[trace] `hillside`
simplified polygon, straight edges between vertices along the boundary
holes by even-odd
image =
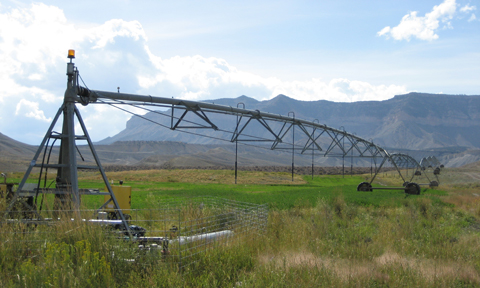
[[[168,141],[127,141],[118,142],[108,145],[94,145],[103,166],[129,166],[135,169],[164,168],[178,168],[185,167],[206,168],[210,167],[217,169],[221,167],[233,169],[235,161],[235,144],[212,145],[192,144]],[[238,166],[243,167],[291,167],[291,154],[284,152],[254,147],[239,145],[238,150]],[[2,148],[0,160],[0,172],[24,172],[33,157],[36,147],[24,144],[0,134],[2,138]],[[461,147],[441,148],[421,151],[401,150],[396,151],[408,154],[418,160],[425,156],[435,156],[448,167],[456,167],[480,160],[480,150],[476,149],[469,150]],[[315,167],[342,167],[342,158],[315,156]],[[77,146],[84,160],[78,157],[78,163],[93,164],[93,158],[87,146]],[[295,154],[295,167],[311,167],[311,154],[305,155]],[[353,167],[370,167],[371,163],[368,159],[353,159]],[[344,164],[348,173],[352,159],[346,157]],[[55,156],[58,152],[58,146],[52,150]],[[57,161],[54,155],[51,159],[51,164]]]
[[[0,134],[0,171],[24,171],[36,152],[36,147],[22,143],[11,138],[1,133]]]
[[[347,132],[354,133],[366,139],[371,139],[380,146],[398,149],[423,150],[434,148],[455,147],[480,148],[480,134],[471,132],[480,129],[480,96],[449,95],[418,93],[411,93],[404,95],[400,95],[386,101],[371,101],[348,103],[340,103],[321,100],[317,101],[298,101],[284,95],[280,95],[270,100],[260,101],[244,96],[233,99],[217,99],[209,102],[235,107],[241,102],[249,109],[285,115],[292,111],[297,118],[309,120],[318,119],[320,123],[336,128],[344,127]],[[100,141],[101,144],[108,144],[118,141],[144,140],[153,141],[176,141],[199,144],[217,144],[222,143],[214,139],[170,130],[138,117],[133,117],[127,122],[126,129],[114,136]],[[235,117],[228,116],[221,114],[208,115],[214,124],[220,123],[230,131],[235,124]],[[143,117],[170,127],[169,117],[150,112]],[[193,129],[189,131],[200,133],[210,137],[228,138],[227,133],[204,129],[201,131]],[[165,111],[164,115],[170,115],[171,111]]]

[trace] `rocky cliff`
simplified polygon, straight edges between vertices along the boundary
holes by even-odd
[[[380,146],[392,148],[420,150],[433,148],[452,147],[458,146],[472,148],[480,148],[480,134],[475,132],[480,129],[480,96],[450,95],[418,93],[410,93],[405,95],[399,95],[385,101],[371,101],[348,103],[341,103],[325,101],[300,101],[281,95],[266,101],[260,101],[244,96],[233,99],[219,99],[207,102],[235,107],[240,103],[244,103],[246,109],[257,110],[285,115],[291,112],[295,112],[295,117],[308,120],[318,119],[322,123],[334,128],[344,127],[347,132],[353,133],[366,139],[371,139]],[[128,121],[126,129],[114,136],[100,141],[103,145],[119,141],[143,140],[164,141],[179,141],[188,143],[205,144],[220,143],[214,138],[222,138],[229,134],[216,131],[203,129],[201,133],[195,129],[190,130],[210,137],[206,137],[174,131],[137,117],[133,117]],[[143,116],[155,122],[170,128],[170,119],[165,115],[170,115],[171,111],[165,111],[160,114],[150,112]],[[215,124],[220,123],[231,130],[235,123],[234,117],[220,114],[208,115]]]

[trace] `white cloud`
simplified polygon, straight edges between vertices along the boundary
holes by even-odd
[[[212,57],[206,58],[197,55],[192,57],[174,57],[163,60],[156,57],[156,66],[158,70],[155,75],[146,75],[138,76],[138,84],[146,91],[151,91],[148,93],[154,95],[155,91],[167,83],[176,87],[177,94],[174,98],[181,98],[193,100],[210,99],[247,95],[259,99],[268,99],[283,94],[299,100],[307,101],[320,99],[341,102],[376,100],[384,100],[408,91],[404,86],[390,85],[391,86],[381,85],[376,86],[365,82],[342,79],[334,79],[327,83],[319,79],[313,79],[306,81],[282,81],[274,77],[265,78],[248,72],[240,71],[222,59]]]
[[[434,6],[431,12],[425,14],[425,16],[417,16],[418,12],[416,11],[411,12],[403,17],[399,25],[392,28],[388,26],[377,32],[377,36],[384,36],[388,38],[391,37],[396,40],[405,40],[409,41],[411,37],[415,37],[421,40],[425,40],[429,41],[437,39],[440,37],[436,33],[440,26],[440,21],[445,24],[444,28],[452,28],[450,21],[454,16],[456,9],[456,5],[455,0],[446,0],[439,5]]]
[[[245,95],[261,100],[268,99],[282,94],[301,100],[318,100],[322,99],[340,102],[375,100],[383,100],[408,92],[404,86],[392,85],[373,85],[366,82],[343,79],[335,79],[328,81],[317,79],[302,81],[284,81],[274,77],[264,77],[235,68],[224,59],[213,57],[206,58],[199,55],[163,59],[150,51],[147,36],[140,22],[115,19],[85,28],[77,27],[67,20],[61,9],[43,4],[34,4],[25,8],[17,8],[0,14],[0,81],[2,88],[0,92],[0,113],[2,120],[0,131],[21,141],[27,140],[13,136],[25,134],[21,129],[35,129],[42,136],[54,114],[61,105],[66,82],[65,69],[67,50],[74,48],[77,52],[76,63],[90,89],[115,91],[118,85],[123,92],[198,100],[234,97]],[[92,139],[97,140],[114,135],[124,128],[129,114],[102,104],[79,107]],[[29,139],[30,143],[35,144],[39,139]]]
[[[319,79],[313,79],[310,81],[301,82],[297,81],[278,83],[273,90],[272,96],[278,94],[295,95],[298,100],[311,101],[323,99],[338,102],[351,102],[360,101],[383,100],[389,99],[396,95],[408,93],[404,86],[392,85],[380,85],[376,86],[366,82],[360,81],[355,81],[339,78],[337,79],[333,79],[327,83],[323,82]]]
[[[467,4],[459,10],[461,11],[459,12],[468,13],[469,13],[476,10],[476,6],[471,6],[468,4]],[[471,22],[476,20],[477,19],[475,14],[473,13],[472,13],[468,20],[468,22]]]
[[[460,9],[461,12],[465,12],[468,13],[468,12],[476,10],[476,6],[471,6],[467,4],[468,5],[466,5]]]
[[[66,61],[66,54],[67,50],[80,45],[85,42],[94,44],[92,49],[104,47],[108,43],[113,42],[113,38],[119,36],[130,37],[137,41],[140,37],[145,38],[143,30],[137,21],[128,22],[120,20],[111,20],[102,25],[87,29],[77,29],[66,20],[62,10],[53,6],[49,6],[40,3],[31,5],[30,9],[13,9],[8,13],[0,14],[0,33],[1,37],[0,46],[0,79],[5,78],[1,81],[13,82],[19,86],[29,86],[21,83],[43,80],[48,76],[49,72],[59,69]],[[36,86],[42,83],[34,82]]]
[[[109,43],[114,43],[116,37],[130,37],[136,41],[142,38],[147,40],[145,33],[139,21],[133,21],[127,22],[123,20],[119,19],[114,19],[106,22],[101,26],[90,29],[83,30],[81,31],[85,38],[95,42],[93,49],[103,48]]]
[[[12,137],[19,134],[18,140],[31,142],[38,140],[20,138],[27,134],[21,130],[27,128],[40,131],[39,135],[43,134],[47,127],[45,123],[52,119],[44,115],[53,115],[61,105],[66,82],[65,72],[66,54],[68,49],[77,48],[77,57],[81,57],[85,60],[99,58],[105,63],[116,52],[108,53],[102,51],[107,45],[114,44],[114,39],[122,38],[129,38],[135,41],[147,39],[139,21],[126,21],[115,19],[108,21],[101,25],[92,25],[88,28],[79,28],[67,20],[62,10],[57,7],[46,5],[42,3],[36,3],[31,5],[20,5],[16,8],[0,7],[0,87],[0,112],[3,120],[0,124],[0,131]],[[103,56],[90,52],[94,50]],[[112,59],[113,63],[119,59]],[[41,121],[32,121],[32,118]]]
[[[20,115],[25,116],[29,118],[34,118],[34,119],[43,121],[48,122],[52,121],[52,118],[46,118],[43,111],[39,109],[39,103],[35,102],[33,102],[23,99],[21,99],[17,105],[15,111],[15,115]]]

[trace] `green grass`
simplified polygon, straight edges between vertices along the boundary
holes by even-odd
[[[365,206],[382,207],[380,206],[397,207],[406,199],[427,197],[436,203],[446,204],[438,197],[447,195],[447,192],[437,189],[422,188],[421,196],[407,195],[401,190],[375,190],[371,192],[356,192],[357,185],[366,179],[361,176],[316,176],[312,180],[311,176],[299,176],[303,184],[298,184],[299,180],[286,184],[235,184],[213,183],[194,183],[174,181],[169,183],[170,175],[166,181],[160,182],[153,177],[142,177],[140,181],[133,177],[124,184],[132,187],[132,209],[156,208],[152,204],[166,198],[180,197],[211,196],[258,204],[268,203],[270,208],[284,210],[298,206],[311,207],[315,205],[320,198],[329,201],[337,196],[342,195],[347,203]],[[83,207],[95,209],[103,204],[103,196],[82,196]],[[86,180],[80,178],[79,188],[93,188],[104,189],[104,184],[102,180],[91,180],[89,175]],[[241,177],[246,178],[252,177],[253,173],[243,171]],[[205,171],[199,170],[198,173],[207,173],[214,176],[216,171]],[[274,174],[284,174],[289,177],[288,173],[264,173],[265,175]],[[230,174],[225,177],[234,177],[230,170]],[[119,177],[113,173],[112,178]],[[380,187],[379,185],[374,183],[374,187]],[[217,173],[226,173],[224,170]],[[35,182],[34,177],[30,182]],[[152,198],[156,199],[153,203]],[[12,179],[17,181],[21,179]]]
[[[210,196],[260,204],[268,203],[271,209],[290,209],[299,205],[310,207],[314,206],[319,199],[329,200],[340,195],[344,197],[346,202],[364,206],[372,206],[376,207],[385,206],[394,207],[400,205],[405,198],[429,197],[433,202],[443,203],[440,197],[448,194],[440,188],[434,189],[422,188],[421,196],[407,195],[401,190],[375,190],[371,192],[357,192],[356,188],[359,183],[366,181],[366,176],[337,176],[331,175],[315,176],[312,180],[311,176],[302,176],[296,175],[292,183],[290,173],[277,173],[240,171],[239,178],[239,184],[232,184],[234,177],[233,171],[224,170],[220,171],[204,170],[150,170],[148,171],[120,172],[107,173],[108,179],[123,179],[125,184],[132,187],[132,209],[152,208],[150,199],[153,197],[159,201],[164,198],[177,197]],[[81,173],[79,177],[79,188],[95,188],[103,190],[105,185],[98,175],[90,173]],[[103,196],[84,196],[82,202],[88,208],[96,208],[95,206],[103,204]],[[395,183],[391,186],[400,186],[399,180],[390,176],[387,182]],[[32,175],[30,182],[38,182],[38,175]],[[18,182],[21,178],[10,178],[11,182]],[[378,183],[374,182],[374,187],[381,187]],[[269,184],[255,184],[255,183],[272,182]]]
[[[211,196],[259,204],[268,203],[271,209],[285,210],[298,206],[311,207],[315,205],[320,198],[328,201],[342,194],[346,202],[359,205],[376,207],[385,206],[393,207],[401,205],[402,201],[407,198],[428,197],[435,202],[444,203],[437,197],[448,194],[443,190],[422,189],[422,196],[407,195],[401,190],[375,190],[371,192],[357,192],[356,188],[359,183],[366,180],[360,176],[347,176],[343,178],[339,176],[317,176],[312,180],[310,176],[302,176],[306,184],[266,184],[262,185],[248,184],[234,184],[202,183],[198,184],[177,182],[133,181],[129,181],[124,184],[132,187],[132,209],[154,208],[151,201],[152,196],[158,201],[164,198],[177,197]],[[101,187],[103,183],[99,181],[81,181],[82,188]],[[88,206],[101,204],[103,198],[99,197],[93,201],[84,197],[84,201]]]

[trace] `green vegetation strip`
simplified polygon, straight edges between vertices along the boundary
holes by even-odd
[[[346,202],[358,205],[380,207],[380,206],[399,207],[406,199],[415,198],[430,198],[433,202],[444,204],[437,196],[447,195],[446,191],[423,188],[421,196],[407,195],[401,190],[375,190],[371,192],[357,192],[356,188],[359,183],[365,181],[361,176],[344,176],[326,176],[316,177],[312,180],[310,176],[304,176],[303,179],[306,184],[266,184],[261,185],[253,184],[229,184],[207,183],[156,182],[147,180],[141,181],[129,181],[124,184],[132,187],[132,209],[155,208],[155,204],[160,203],[164,198],[178,197],[211,196],[258,204],[269,204],[269,208],[284,210],[299,206],[306,207],[313,207],[319,199],[329,200],[342,194]],[[100,204],[103,198],[92,199],[95,195],[82,200],[91,208]],[[82,188],[101,187],[101,181],[85,181],[81,183]]]

